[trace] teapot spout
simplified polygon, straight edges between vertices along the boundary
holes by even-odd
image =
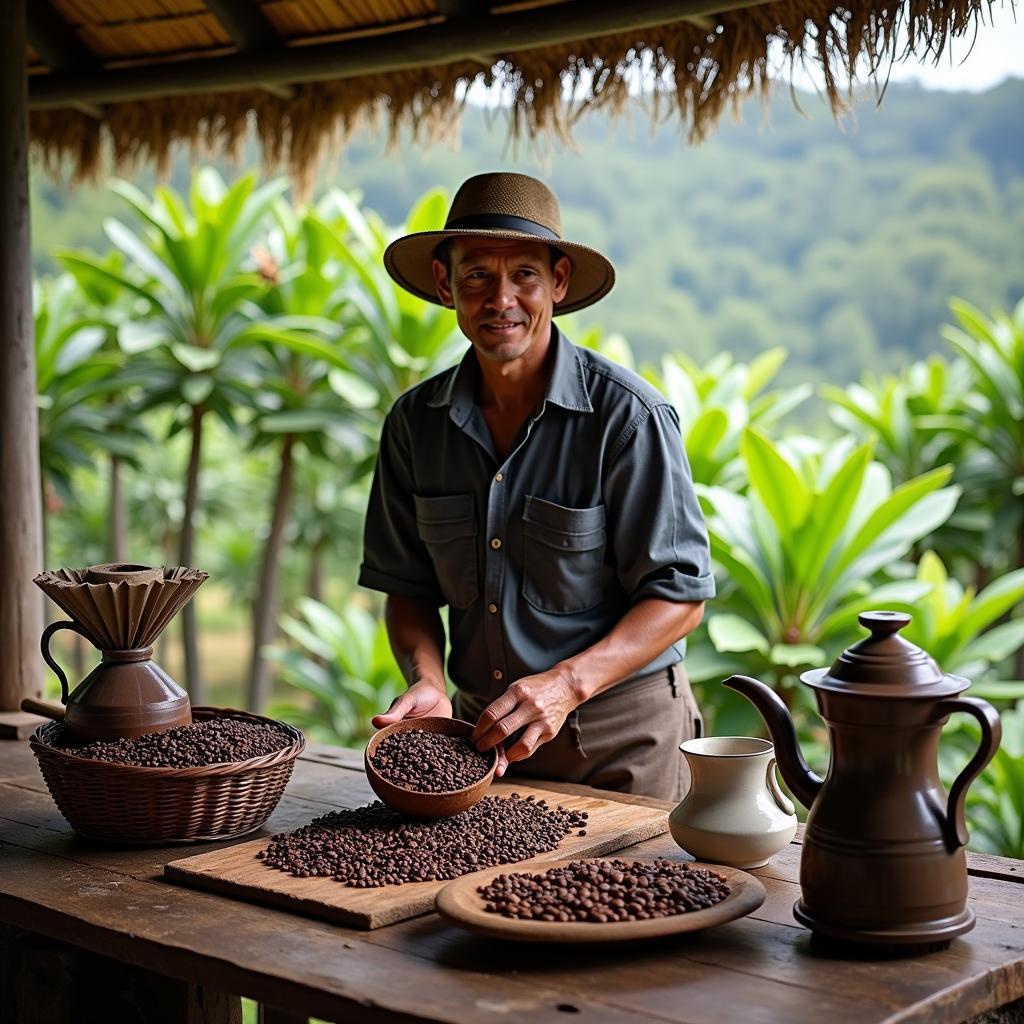
[[[752,702],[768,726],[775,749],[775,754],[780,771],[786,783],[799,802],[809,809],[816,798],[823,784],[823,780],[810,770],[801,752],[792,719],[786,706],[774,691],[760,681],[741,675],[735,675],[724,681],[722,685],[739,693]]]

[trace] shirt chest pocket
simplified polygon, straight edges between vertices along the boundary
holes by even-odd
[[[522,593],[525,600],[538,610],[556,614],[580,613],[596,607],[604,600],[604,571],[606,534],[604,505],[580,509],[564,507],[536,497],[526,496],[524,513],[524,560]]]
[[[472,494],[429,497],[414,496],[418,534],[429,551],[443,595],[452,608],[466,609],[478,599],[478,580],[477,527],[474,498]]]

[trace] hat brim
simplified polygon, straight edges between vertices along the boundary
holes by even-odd
[[[572,265],[568,289],[565,298],[554,306],[554,315],[561,315],[582,309],[596,302],[610,291],[615,281],[614,267],[603,254],[585,245],[561,239],[552,240],[513,230],[473,228],[418,232],[396,239],[385,250],[383,261],[390,276],[403,288],[422,299],[440,305],[432,269],[433,252],[446,239],[460,237],[480,237],[537,242],[555,247],[566,254]]]

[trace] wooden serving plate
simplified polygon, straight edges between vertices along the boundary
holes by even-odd
[[[491,868],[449,882],[436,896],[436,910],[447,919],[484,936],[520,941],[590,943],[646,939],[705,929],[745,916],[762,905],[766,895],[764,886],[756,877],[736,868],[700,862],[688,862],[688,866],[711,869],[725,876],[731,888],[730,894],[722,901],[708,908],[665,917],[628,922],[597,923],[587,922],[550,922],[509,918],[484,910],[485,902],[476,890],[501,874],[522,873],[522,868],[512,864]],[[539,873],[587,858],[574,858],[546,863],[529,869],[529,873]],[[615,859],[649,862],[651,858],[631,858],[619,854]],[[590,858],[599,862],[609,858]]]

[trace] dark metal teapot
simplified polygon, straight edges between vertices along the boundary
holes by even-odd
[[[723,683],[751,700],[769,726],[782,776],[797,799],[809,809],[800,867],[801,896],[793,909],[797,919],[816,933],[837,939],[878,944],[927,944],[944,942],[973,928],[974,914],[966,905],[967,890],[965,802],[968,788],[996,752],[1002,736],[998,712],[984,700],[958,696],[970,685],[967,679],[944,674],[925,652],[896,634],[912,620],[908,614],[874,610],[858,617],[872,635],[848,648],[831,668],[805,672],[800,679],[814,690],[819,712],[827,725],[831,747],[830,765],[824,781],[811,772],[802,756],[790,715],[780,698],[761,681],[735,675]],[[981,726],[981,746],[953,784],[948,796],[940,783],[937,766],[940,731],[951,713],[963,711],[975,717]]]

